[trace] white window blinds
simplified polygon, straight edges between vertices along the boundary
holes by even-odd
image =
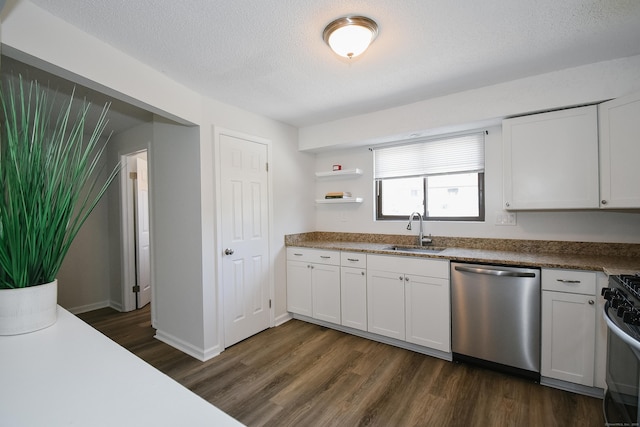
[[[484,132],[453,136],[444,138],[425,140],[407,144],[382,147],[373,149],[374,155],[375,179],[406,177],[468,172],[484,172]]]

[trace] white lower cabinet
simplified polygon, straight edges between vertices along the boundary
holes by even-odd
[[[335,265],[311,264],[312,304],[312,317],[317,319],[339,324],[341,323],[340,290],[340,267]]]
[[[450,309],[449,286],[449,262],[444,260],[419,259],[407,257],[368,255],[367,263],[368,331],[445,352],[450,352]]]
[[[287,309],[289,312],[307,316],[311,316],[312,312],[311,281],[311,270],[308,262],[289,260],[287,262]]]
[[[449,261],[400,256],[369,255],[355,252],[324,251],[306,248],[288,247],[287,252],[287,309],[293,313],[413,344],[450,354],[450,306]]]
[[[342,325],[365,331],[367,330],[367,283],[366,270],[361,268],[345,267],[341,267],[341,303]]]
[[[400,340],[405,340],[405,313],[404,306],[405,302],[404,291],[404,274],[400,272],[391,272],[367,269],[367,296],[368,318],[368,331],[374,333]],[[369,265],[376,265],[371,262],[371,258],[367,257]]]
[[[363,331],[367,331],[367,288],[366,265],[366,255],[362,253],[357,253],[341,252],[341,309],[342,325]]]
[[[287,308],[290,312],[334,323],[340,324],[341,320],[340,309],[340,265],[339,252],[292,247],[287,249]]]
[[[405,275],[405,288],[406,332],[406,341],[445,352],[450,352],[451,348],[450,341],[450,329],[449,325],[450,313],[449,293],[450,289],[449,279],[410,275]]]
[[[596,272],[542,269],[542,313],[541,376],[591,387],[594,387],[597,319],[596,314]]]

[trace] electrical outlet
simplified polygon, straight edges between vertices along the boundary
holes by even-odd
[[[498,211],[495,215],[495,225],[499,225],[504,226],[504,225],[515,226],[517,222],[516,212],[512,212]]]

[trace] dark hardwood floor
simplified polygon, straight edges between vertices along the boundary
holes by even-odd
[[[297,320],[290,321],[281,326],[267,330],[227,349],[212,360],[201,362],[153,338],[155,331],[150,327],[149,307],[130,313],[119,313],[111,309],[103,309],[78,316],[155,367],[248,426],[569,426],[603,426],[602,400],[549,388],[520,378],[468,365],[449,362],[361,338]]]

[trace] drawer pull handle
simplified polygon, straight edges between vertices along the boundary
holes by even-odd
[[[303,256],[303,254],[301,253],[294,253],[294,256]]]
[[[326,259],[330,259],[332,257],[328,256],[320,256],[320,258]]]
[[[349,261],[354,262],[358,262],[359,260],[360,259],[348,258],[346,259]]]
[[[577,284],[582,282],[579,280],[573,280],[561,279],[557,279],[557,281],[562,283],[569,284]]]

